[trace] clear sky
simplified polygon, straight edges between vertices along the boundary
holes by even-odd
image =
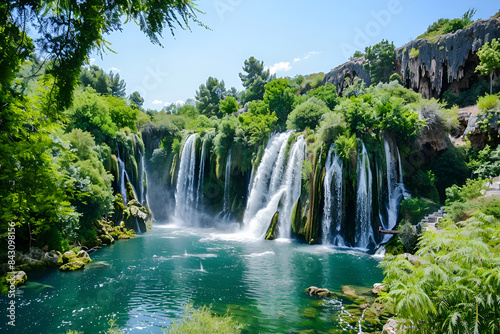
[[[293,0],[203,0],[195,2],[205,14],[199,14],[199,19],[208,26],[210,30],[191,24],[192,32],[177,29],[174,38],[165,30],[162,42],[164,48],[152,44],[135,23],[125,24],[123,32],[112,33],[107,38],[116,54],[108,52],[101,57],[93,54],[94,63],[105,70],[118,72],[127,84],[127,95],[138,90],[145,99],[144,107],[160,110],[164,105],[193,98],[199,86],[212,76],[224,81],[227,88],[234,87],[242,91],[241,82],[238,75],[242,70],[244,60],[252,56],[260,60],[279,77],[322,72],[326,73],[344,62],[357,50],[363,51],[366,46],[373,45],[384,39],[394,42],[396,47],[402,46],[424,32],[429,25],[441,18],[459,18],[470,8],[478,9],[474,19],[487,19],[500,10],[498,1],[485,0],[481,1],[463,0],[444,1],[436,0],[386,0],[380,1],[354,0],[348,1],[324,0],[297,1]]]

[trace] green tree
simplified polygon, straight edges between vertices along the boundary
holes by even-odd
[[[119,97],[125,97],[126,93],[126,85],[124,80],[121,80],[119,74],[117,73],[110,72],[108,76],[109,78],[109,84],[110,94]]]
[[[494,39],[490,42],[485,44],[478,50],[477,54],[481,63],[476,67],[476,72],[479,72],[483,75],[490,75],[490,95],[492,94],[493,76],[495,69],[500,68],[500,40]]]
[[[128,105],[125,99],[112,95],[102,96],[110,115],[112,122],[116,125],[117,129],[127,128],[126,127],[135,132],[137,131],[136,121],[140,111]]]
[[[90,87],[76,93],[75,101],[72,107],[67,110],[67,114],[69,121],[67,127],[67,131],[70,131],[76,128],[90,132],[99,143],[108,141],[110,138],[114,137],[118,129],[111,117],[106,101]]]
[[[275,80],[271,81],[265,85],[264,101],[268,106],[269,110],[275,113],[281,123],[285,122],[289,114],[293,109],[295,101],[295,89],[290,87],[290,83],[288,79],[279,78]]]
[[[219,82],[218,78],[209,77],[205,84],[200,85],[199,89],[196,93],[196,105],[200,113],[209,116],[215,116],[220,117],[221,115],[219,107],[220,103],[225,97],[226,93],[225,85],[223,80]]]
[[[243,69],[246,74],[242,73],[238,73],[243,85],[246,89],[246,92],[244,93],[241,101],[243,104],[250,101],[262,100],[264,96],[266,83],[274,79],[274,76],[271,76],[269,70],[264,70],[264,65],[262,61],[258,61],[255,57],[250,57],[249,59],[244,61]]]
[[[227,96],[224,100],[220,100],[220,103],[219,108],[222,113],[228,115],[232,114],[238,111],[239,109],[239,105],[235,98],[231,96]]]
[[[53,77],[53,88],[49,92],[48,102],[55,104],[57,110],[64,110],[70,105],[75,87],[80,75],[81,67],[93,51],[101,52],[109,49],[109,44],[104,37],[114,31],[122,31],[123,20],[140,22],[139,27],[149,38],[153,44],[160,44],[159,38],[165,28],[169,29],[172,33],[177,26],[183,29],[188,28],[190,22],[201,24],[196,17],[197,9],[191,1],[163,1],[145,2],[135,1],[131,3],[122,1],[109,2],[101,0],[91,2],[59,1],[36,1],[23,0],[19,1],[8,1],[0,3],[0,27],[7,27],[7,34],[1,34],[9,40],[4,45],[14,45],[15,41],[23,41],[19,37],[29,32],[36,36],[36,44],[39,51],[48,57],[47,70]]]
[[[320,121],[322,116],[330,111],[324,102],[312,96],[308,101],[297,106],[289,115],[287,121],[287,129],[295,129],[301,131],[307,128],[314,129],[318,125]]]
[[[365,62],[364,67],[369,73],[371,80],[371,84],[377,84],[380,82],[388,82],[389,78],[393,71],[394,65],[394,46],[393,42],[390,43],[386,40],[382,40],[381,42],[373,46],[365,47],[365,57],[367,61]]]
[[[129,97],[130,105],[133,109],[134,108],[141,110],[144,102],[144,98],[140,95],[140,93],[136,91],[134,91]]]
[[[329,109],[333,110],[339,101],[336,86],[330,83],[326,83],[326,84],[318,87],[306,93],[306,97],[315,97],[325,102]]]

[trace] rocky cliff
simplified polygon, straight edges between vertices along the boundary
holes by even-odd
[[[430,39],[417,39],[395,50],[395,66],[394,71],[402,76],[405,87],[410,88],[420,93],[427,98],[433,97],[438,98],[446,91],[455,93],[468,89],[478,80],[488,80],[474,72],[479,62],[476,52],[482,45],[496,38],[500,38],[500,18],[492,18],[491,19],[478,21],[468,28],[452,33],[446,34]],[[354,59],[335,68],[325,76],[324,83],[329,82],[336,85],[339,93],[345,88],[345,78],[358,77],[370,85],[369,74],[363,69],[364,57]]]

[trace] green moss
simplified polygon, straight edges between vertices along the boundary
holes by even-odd
[[[278,231],[279,212],[277,210],[274,214],[269,227],[267,231],[266,230],[266,235],[265,239],[268,240],[272,240],[276,239]]]
[[[62,271],[73,271],[81,269],[83,269],[85,265],[85,263],[81,261],[72,261],[74,262],[70,262],[63,265],[59,268]]]
[[[409,55],[410,57],[415,59],[418,58],[419,54],[419,49],[412,48],[409,53]]]

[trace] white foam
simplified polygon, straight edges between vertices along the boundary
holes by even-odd
[[[244,257],[251,258],[256,257],[260,257],[270,255],[274,255],[276,254],[272,251],[265,251],[267,252],[257,253],[253,253],[245,255],[241,255]]]

